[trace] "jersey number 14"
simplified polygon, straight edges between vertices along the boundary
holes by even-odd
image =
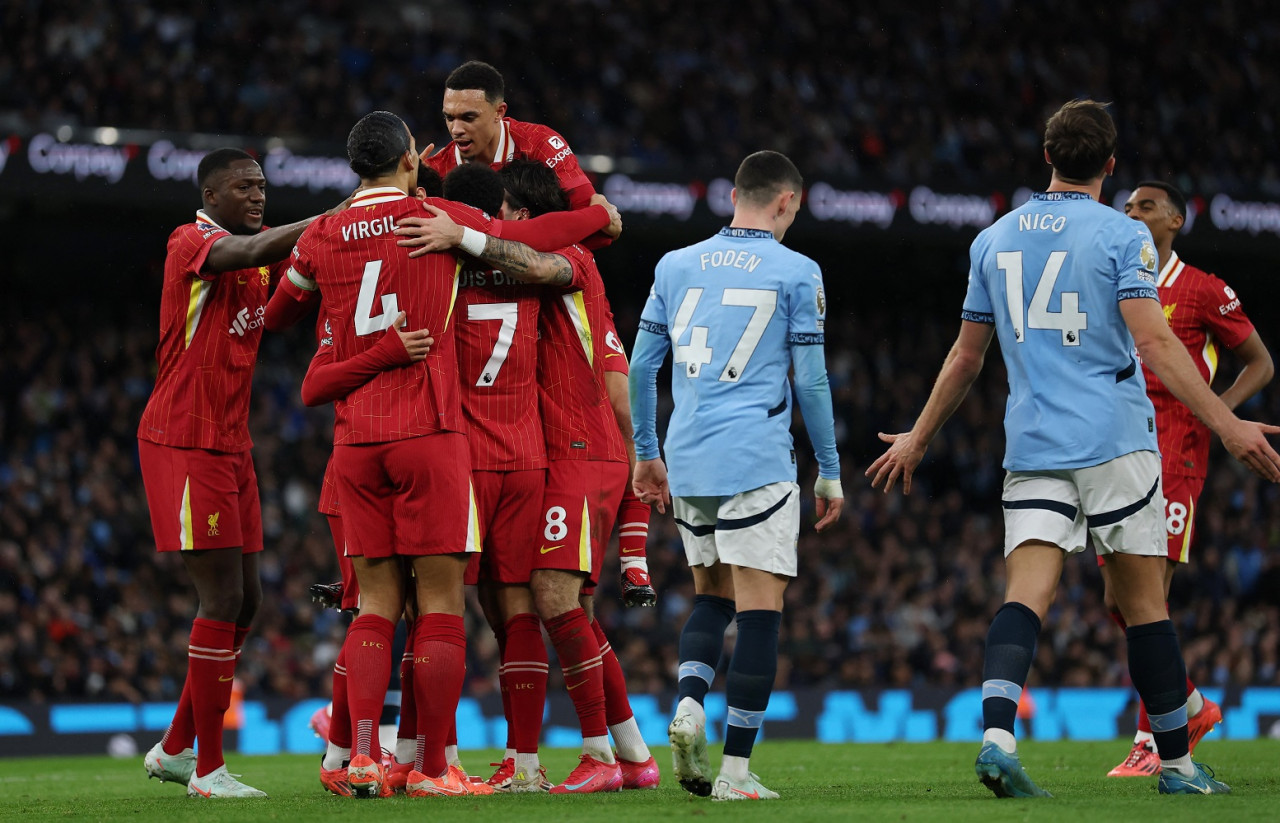
[[[1023,251],[1007,251],[996,253],[997,267],[1005,273],[1007,304],[1016,342],[1021,343],[1025,341],[1025,329],[1055,329],[1061,331],[1062,346],[1080,346],[1080,332],[1087,329],[1087,314],[1079,310],[1079,292],[1060,292],[1061,310],[1053,313],[1048,307],[1058,278],[1067,255],[1066,251],[1055,251],[1050,254],[1036,286],[1029,306],[1024,309],[1023,266]]]

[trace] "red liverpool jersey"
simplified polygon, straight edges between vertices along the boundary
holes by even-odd
[[[579,246],[571,246],[555,252],[569,260],[574,270],[572,285],[562,290],[547,288],[543,292],[539,323],[538,370],[539,397],[545,432],[547,455],[550,460],[594,460],[627,462],[627,454],[605,386],[604,377],[606,356],[611,350],[605,341],[610,324],[610,310],[601,278],[591,254]]]
[[[160,338],[156,353],[158,368],[156,383],[139,424],[137,437],[162,445],[241,453],[251,448],[248,424],[250,388],[262,332],[262,320],[271,285],[285,268],[283,262],[264,267],[223,272],[201,272],[212,244],[230,234],[200,210],[196,222],[178,227],[168,240],[160,313]]]
[[[595,191],[566,140],[555,131],[543,125],[518,121],[511,118],[503,118],[500,139],[491,166],[496,170],[501,169],[506,163],[516,159],[531,159],[543,162],[557,173],[561,186],[569,196],[571,209],[585,208]],[[456,146],[449,145],[426,160],[426,164],[436,170],[442,177],[463,162],[461,155]]]
[[[1245,314],[1236,293],[1219,278],[1186,264],[1174,253],[1162,268],[1156,284],[1166,318],[1175,334],[1187,348],[1202,377],[1211,384],[1218,365],[1218,343],[1232,349],[1244,342],[1255,329]],[[1209,429],[1168,390],[1156,375],[1144,364],[1147,392],[1156,410],[1158,442],[1165,474],[1206,477],[1210,437]]]
[[[314,280],[321,291],[322,309],[331,326],[335,361],[343,361],[374,346],[401,310],[407,314],[405,329],[429,329],[436,343],[422,362],[383,372],[336,403],[334,445],[388,442],[446,431],[465,432],[459,399],[457,362],[451,325],[457,286],[458,259],[452,254],[437,253],[411,259],[392,233],[399,218],[423,215],[422,202],[391,186],[359,191],[346,211],[316,219],[305,231],[296,246],[291,265],[300,276]],[[482,212],[433,197],[428,201],[447,211],[461,225],[486,232],[490,222]]]
[[[465,267],[460,275],[457,315],[457,348],[463,411],[469,427],[468,433],[473,470],[514,471],[546,468],[546,451],[537,390],[537,350],[540,288],[520,283],[501,272]]]

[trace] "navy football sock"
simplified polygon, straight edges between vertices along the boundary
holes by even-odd
[[[777,651],[781,612],[769,610],[752,610],[738,613],[737,618],[738,635],[728,673],[726,692],[728,721],[724,750],[726,756],[749,758],[758,732],[762,724],[777,671]]]
[[[734,601],[711,595],[700,594],[695,597],[694,606],[683,628],[679,643],[679,698],[692,697],[701,704],[711,685],[722,656],[724,641],[724,633],[735,614]]]
[[[1174,760],[1188,753],[1186,697],[1186,670],[1175,629],[1170,619],[1126,628],[1130,677],[1146,707],[1157,749],[1162,760]]]
[[[1033,660],[1041,622],[1033,611],[1021,603],[1007,602],[999,609],[992,622],[987,637],[983,673],[982,705],[984,729],[1001,729],[1012,734],[1019,700]]]

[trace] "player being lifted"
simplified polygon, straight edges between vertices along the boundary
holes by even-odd
[[[1270,353],[1244,312],[1236,293],[1218,278],[1183,262],[1171,247],[1186,219],[1186,198],[1177,188],[1157,180],[1138,183],[1125,204],[1125,214],[1144,223],[1153,235],[1159,266],[1156,284],[1169,327],[1188,350],[1203,380],[1211,385],[1217,368],[1219,343],[1237,354],[1243,365],[1233,382],[1219,397],[1232,410],[1267,384],[1275,371]],[[1160,451],[1168,553],[1164,581],[1166,601],[1175,569],[1190,560],[1197,501],[1205,483],[1210,436],[1208,428],[1176,398],[1144,362],[1147,393],[1155,408],[1157,436]],[[1137,735],[1127,758],[1107,774],[1114,777],[1158,775],[1160,763],[1145,705],[1140,705]],[[1192,754],[1199,740],[1223,718],[1218,705],[1202,696],[1189,677],[1187,683],[1188,741]],[[1108,567],[1099,556],[1105,587],[1103,596],[1114,620],[1123,628],[1126,622],[1116,603]]]
[[[735,176],[733,222],[710,239],[666,254],[658,264],[634,348],[631,377],[637,463],[633,485],[641,499],[657,503],[661,512],[674,494],[673,512],[693,575],[696,598],[680,639],[679,700],[669,731],[676,777],[688,792],[721,800],[778,798],[747,767],[776,676],[778,638],[785,587],[796,574],[800,507],[793,448],[790,370],[794,369],[794,391],[820,466],[814,491],[820,532],[837,520],[844,505],[823,347],[826,306],[820,270],[812,260],[780,245],[801,203],[802,178],[790,160],[777,152],[760,151],[745,158]],[[714,678],[724,645],[724,631],[736,617],[738,635],[727,680],[728,726],[721,769],[713,783],[706,748],[704,698]],[[665,445],[670,477],[660,455],[656,433],[656,375],[669,349],[674,351],[672,381],[674,407]]]

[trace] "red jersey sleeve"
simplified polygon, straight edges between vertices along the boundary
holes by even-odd
[[[497,220],[493,222],[492,236],[525,244],[538,251],[545,252],[555,251],[579,242],[605,228],[609,222],[608,213],[603,206],[591,206],[585,209],[548,213],[529,220],[511,221]]]
[[[264,316],[264,327],[270,331],[278,331],[290,327],[307,315],[318,302],[319,292],[315,289],[305,290],[296,285],[290,278],[284,277],[280,281],[268,302]]]
[[[198,277],[205,280],[216,279],[221,272],[206,272],[202,271],[212,245],[223,237],[229,237],[230,233],[213,223],[200,220],[195,223],[182,226],[171,240],[168,250],[169,258],[176,264],[173,271],[180,275]]]
[[[406,349],[393,329],[388,329],[373,347],[344,361],[334,361],[332,343],[322,340],[310,364],[302,385],[301,394],[304,404],[308,406],[316,406],[342,399],[383,371],[408,365],[411,361]]]
[[[1203,315],[1205,324],[1215,338],[1228,348],[1235,348],[1245,341],[1254,331],[1254,326],[1244,312],[1239,298],[1234,290],[1217,277],[1210,274],[1205,277],[1201,295],[1204,305]]]

